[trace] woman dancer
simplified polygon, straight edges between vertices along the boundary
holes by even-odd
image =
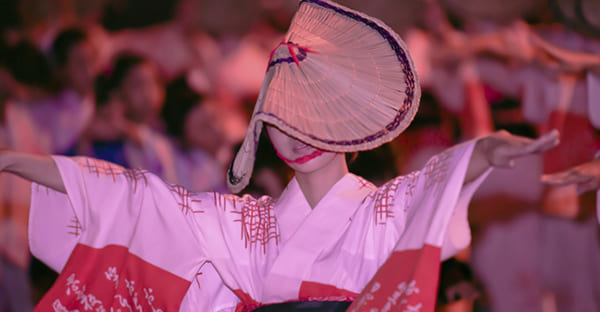
[[[246,138],[234,160],[227,179],[232,192],[241,192],[251,176],[257,142],[264,125],[277,152],[296,173],[279,199],[209,193],[192,193],[177,185],[168,184],[144,170],[129,170],[91,158],[41,157],[5,151],[0,154],[0,168],[33,181],[30,227],[32,252],[62,274],[38,306],[39,310],[71,311],[76,310],[107,311],[129,309],[160,311],[250,311],[254,309],[288,309],[288,304],[300,309],[321,300],[317,309],[343,310],[354,300],[351,310],[386,309],[433,311],[440,259],[449,257],[469,242],[466,206],[473,192],[492,166],[509,167],[514,158],[546,150],[557,144],[555,132],[533,141],[502,132],[454,147],[431,159],[421,171],[393,179],[380,188],[348,172],[344,153],[374,148],[393,139],[407,127],[417,110],[420,92],[412,62],[400,38],[382,22],[329,1],[302,0],[284,41],[273,51]]]

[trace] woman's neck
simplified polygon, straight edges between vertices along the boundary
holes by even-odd
[[[311,208],[314,208],[318,203],[327,193],[333,185],[337,183],[348,171],[344,153],[339,153],[327,166],[311,172],[295,172],[297,182]]]

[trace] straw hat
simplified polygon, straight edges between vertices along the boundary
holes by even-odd
[[[420,90],[414,67],[404,43],[394,31],[378,20],[330,1],[322,0],[302,0],[282,43],[272,51],[262,87],[243,144],[235,157],[228,174],[228,186],[231,191],[237,193],[247,185],[250,179],[259,137],[264,123],[273,125],[293,137],[317,148],[329,151],[348,152],[372,149],[392,140],[408,126],[417,111],[420,94]]]

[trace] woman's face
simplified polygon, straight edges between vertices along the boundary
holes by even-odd
[[[184,136],[187,143],[192,146],[199,147],[208,152],[214,154],[224,145],[225,137],[224,133],[218,113],[215,108],[211,103],[202,103],[195,106],[188,114],[185,119],[184,132]]]
[[[267,125],[266,129],[274,148],[277,152],[279,157],[283,159],[290,168],[297,172],[308,173],[321,169],[329,165],[338,156],[343,156],[342,154],[334,152],[323,151],[296,139],[286,134],[274,126]]]
[[[126,113],[129,120],[142,123],[150,122],[157,118],[161,108],[164,98],[164,88],[159,81],[157,72],[151,63],[143,63],[131,69],[125,78],[121,87],[122,94],[126,107]]]
[[[65,70],[66,70],[66,77],[68,84],[78,92],[85,94],[93,91],[93,87],[96,70],[96,54],[90,42],[84,41],[73,46],[69,52]]]

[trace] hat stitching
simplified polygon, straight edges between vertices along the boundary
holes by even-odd
[[[270,54],[267,71],[275,65],[282,63],[290,63],[294,62],[298,67],[300,62],[306,59],[307,52],[314,53],[319,53],[315,51],[305,47],[299,45],[290,41],[283,41],[273,49]],[[287,46],[289,52],[291,56],[286,58],[281,58],[273,60],[274,55],[277,49],[283,45]],[[298,49],[299,53],[298,54],[294,53],[293,49],[294,47]]]

